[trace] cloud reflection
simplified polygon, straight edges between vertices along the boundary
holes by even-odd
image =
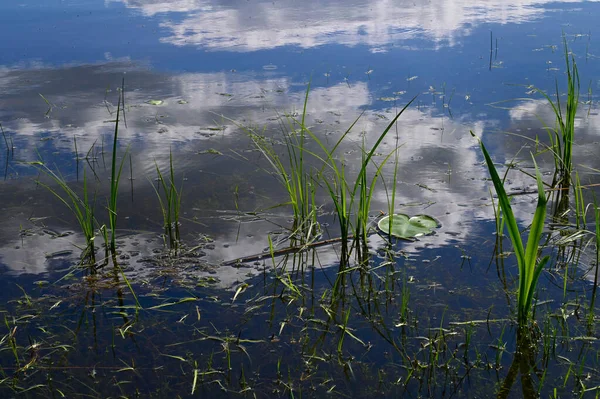
[[[282,187],[260,167],[269,168],[256,153],[249,152],[245,160],[233,155],[245,151],[249,145],[241,126],[258,126],[260,131],[278,138],[284,113],[302,112],[304,96],[287,78],[269,78],[227,73],[190,73],[167,75],[141,70],[128,72],[126,100],[127,124],[120,133],[122,145],[131,144],[132,165],[136,175],[136,202],[121,208],[121,215],[138,219],[123,227],[136,228],[136,223],[145,223],[144,229],[159,228],[161,221],[147,222],[148,215],[158,214],[150,181],[155,177],[155,159],[163,166],[168,157],[169,146],[173,150],[177,172],[186,175],[184,203],[186,218],[203,224],[195,226],[187,221],[188,228],[210,234],[215,240],[215,247],[207,255],[207,260],[213,264],[261,252],[266,247],[266,237],[278,229],[270,222],[239,222],[232,192],[239,189],[239,205],[242,212],[265,208],[284,201]],[[439,219],[443,225],[436,235],[403,247],[407,251],[417,253],[422,246],[456,245],[479,233],[476,220],[493,218],[489,203],[489,184],[476,141],[469,134],[470,129],[482,137],[492,121],[447,118],[434,108],[412,107],[402,115],[397,126],[383,142],[374,161],[379,162],[399,144],[396,211],[412,214],[427,213]],[[112,135],[116,92],[121,76],[114,65],[71,67],[57,70],[17,71],[6,73],[1,78],[9,94],[0,97],[0,108],[15,115],[4,124],[19,145],[17,159],[36,159],[36,147],[44,137],[51,137],[45,154],[54,153],[57,161],[74,152],[72,136],[76,136],[80,153]],[[350,86],[345,83],[312,89],[307,108],[307,122],[313,131],[331,145],[372,102],[368,84],[360,82]],[[338,158],[346,162],[349,176],[357,172],[363,141],[368,148],[395,116],[396,107],[364,112],[338,151]],[[43,246],[34,243],[29,247],[38,250],[34,255],[23,255],[23,248],[13,252],[14,240],[8,240],[4,257],[9,260],[15,271],[23,269],[16,258],[26,259],[28,273],[43,272],[47,266],[45,258],[35,262]],[[378,185],[373,196],[373,210],[388,211],[389,186]],[[214,147],[230,157],[200,156],[197,152]],[[288,225],[287,208],[276,209],[280,225]],[[32,87],[22,87],[18,94],[11,88],[20,82],[34,79]],[[222,280],[230,283],[251,271],[240,271]],[[388,182],[393,176],[392,163],[382,170]],[[42,93],[52,104],[52,111],[45,116],[48,106],[37,94]],[[331,199],[321,197],[325,211],[332,211]],[[35,216],[48,216],[46,207],[35,207]],[[530,217],[530,207],[517,211],[525,220]],[[327,264],[335,262],[331,251],[322,257]],[[164,102],[159,106],[147,104],[150,99],[159,99]],[[75,179],[73,171],[62,171],[70,179]],[[122,184],[122,191],[129,190],[128,184]],[[217,212],[224,212],[230,217],[220,217]]]
[[[307,48],[328,44],[340,44],[348,46],[365,45],[379,52],[388,45],[407,39],[426,38],[439,45],[454,45],[476,26],[485,23],[521,23],[541,18],[544,11],[541,7],[552,2],[548,0],[487,0],[474,2],[469,0],[433,0],[425,2],[384,0],[368,1],[360,0],[344,1],[340,0],[328,1],[311,0],[299,3],[291,0],[249,2],[239,1],[180,0],[176,1],[154,0],[107,0],[111,2],[123,2],[126,7],[139,10],[143,15],[158,18],[168,33],[160,40],[178,46],[197,46],[210,49],[246,52],[276,48],[282,46],[296,46]],[[581,0],[567,0],[560,3],[579,3]]]

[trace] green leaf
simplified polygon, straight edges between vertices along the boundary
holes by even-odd
[[[396,214],[384,217],[378,222],[378,226],[383,232],[400,238],[409,239],[433,233],[433,229],[440,227],[440,223],[433,217],[426,215],[418,215],[411,217],[405,214]]]
[[[147,104],[158,106],[163,104],[165,102],[162,100],[150,100],[146,102],[149,103]]]

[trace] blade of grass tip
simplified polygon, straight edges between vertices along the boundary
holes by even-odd
[[[193,381],[191,394],[193,395],[195,392],[197,384],[198,374],[198,369],[196,368],[195,367],[194,372]]]
[[[399,118],[410,105],[414,102],[418,95],[416,95],[401,109],[387,126],[371,149],[361,167],[359,174],[359,179],[362,174],[366,173],[366,169],[371,159],[375,153],[378,147],[384,139],[387,134],[395,124]],[[352,192],[352,197],[353,199],[358,187],[356,184]]]
[[[126,115],[125,110],[125,94],[124,83],[125,79],[123,76],[122,80],[121,91],[122,104],[123,110],[123,119],[125,127],[126,129],[127,127]]]
[[[307,106],[308,102],[308,98],[310,90],[311,84],[311,80],[309,80],[306,91],[304,100],[302,117],[301,120],[301,127],[304,128],[305,126],[305,119]]]
[[[393,150],[384,158],[378,167],[375,163],[376,171],[374,179],[371,182],[370,188],[368,192],[369,194],[367,198],[367,205],[366,207],[369,211],[371,207],[372,197],[375,190],[375,185],[378,179],[382,172],[383,167],[387,164],[392,155],[396,154],[397,155],[398,149],[404,145],[399,145],[401,146],[396,146],[394,150]],[[392,190],[392,203],[394,202],[396,185],[395,181],[397,174],[397,167],[395,167],[394,176],[394,182]],[[390,213],[390,219],[392,217]]]
[[[136,305],[136,314],[139,309],[143,309],[134,290],[133,287],[126,276],[123,269],[116,261],[116,257],[114,254],[113,261],[114,265],[118,268],[121,275],[123,279],[129,290],[134,298]]]

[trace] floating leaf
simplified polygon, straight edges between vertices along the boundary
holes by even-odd
[[[433,229],[437,228],[441,225],[435,218],[425,215],[418,215],[411,217],[405,214],[393,214],[391,222],[391,233],[390,230],[390,216],[383,217],[378,223],[378,226],[383,232],[400,238],[409,239],[433,233]]]
[[[148,104],[157,106],[160,105],[161,105],[165,102],[162,100],[151,100],[147,101]]]

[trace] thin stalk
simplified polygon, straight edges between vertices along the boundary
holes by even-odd
[[[592,295],[589,312],[590,317],[589,321],[593,321],[595,310],[595,305],[596,295],[598,283],[598,275],[600,264],[600,208],[599,208],[596,200],[594,200],[595,226],[596,253],[596,267],[594,275],[594,281],[592,291]]]
[[[7,152],[8,152],[12,149],[11,148],[8,141],[4,130],[1,123],[0,124],[0,130],[1,132],[7,148]]]
[[[117,210],[117,202],[118,188],[124,162],[128,149],[126,150],[125,155],[121,161],[117,170],[117,150],[118,138],[119,122],[121,107],[123,103],[124,93],[124,80],[123,78],[121,90],[118,101],[113,142],[112,157],[111,172],[110,195],[108,204],[109,224],[111,230],[110,243],[110,250],[114,255],[116,252],[116,232]]]

